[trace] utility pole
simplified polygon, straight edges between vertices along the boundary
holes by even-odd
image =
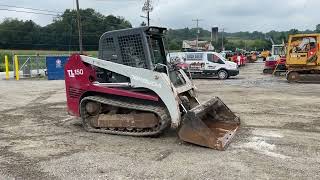
[[[147,11],[147,24],[149,28],[150,25],[150,11]],[[148,0],[146,1],[150,2]]]
[[[199,25],[199,21],[202,21],[202,19],[195,19],[191,21],[195,21],[197,26],[197,34],[196,47],[198,51],[199,47],[198,48],[199,37],[200,32]]]
[[[77,12],[77,20],[78,24],[79,38],[79,44],[80,54],[83,54],[83,49],[82,34],[82,29],[81,20],[80,11],[79,4],[79,0],[76,0]]]
[[[222,51],[226,50],[224,48],[224,28],[222,28],[222,45],[221,43],[222,47],[221,45]]]
[[[151,0],[146,0],[146,2],[145,2],[143,7],[142,10],[142,11],[147,13],[147,17],[141,16],[142,17],[146,18],[147,20],[147,26],[150,26],[150,13],[153,9],[152,3]]]

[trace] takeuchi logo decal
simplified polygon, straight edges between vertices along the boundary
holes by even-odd
[[[135,80],[135,81],[139,81],[141,83],[146,84],[153,87],[162,88],[161,84],[157,83],[153,81],[151,81],[147,79],[137,76],[133,75],[131,75],[131,78]]]

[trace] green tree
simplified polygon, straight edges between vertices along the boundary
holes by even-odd
[[[289,30],[288,34],[291,35],[300,33],[299,32],[299,30],[295,29],[290,29],[292,30]]]
[[[33,21],[29,20],[30,21],[23,21],[15,19],[5,19],[0,25],[0,48],[5,49],[12,49],[16,48],[18,49],[30,46],[31,45],[38,42],[39,38],[40,26],[36,25]]]
[[[256,39],[258,40],[254,40],[253,43],[248,46],[249,50],[257,50],[261,51],[265,49],[270,49],[272,44],[271,43],[271,42],[266,40],[262,40]]]
[[[61,50],[78,50],[78,36],[77,23],[76,19],[77,15],[76,11],[67,9],[62,15],[54,20],[54,22],[44,27],[41,27],[32,21],[23,21],[15,19],[5,19],[0,25],[0,48],[5,49],[38,49]],[[120,29],[133,27],[130,22],[121,17],[117,17],[112,15],[105,16],[92,9],[81,9],[80,11],[82,23],[84,50],[97,50],[100,36],[105,32]]]
[[[168,46],[169,44],[169,50],[181,50],[182,48],[182,41],[174,40],[170,41],[169,40]]]
[[[82,25],[84,50],[97,50],[100,37],[103,33],[108,31],[120,29],[128,28],[132,27],[130,23],[124,19],[120,17],[116,17],[112,15],[105,16],[89,8],[90,9],[82,9],[80,10]],[[78,13],[74,10],[66,10],[62,16],[58,18],[51,24],[43,28],[46,32],[53,34],[43,41],[49,42],[49,44],[53,44],[59,49],[67,49],[76,50],[78,47],[78,31],[76,18]]]
[[[222,37],[221,37],[217,39],[219,40],[212,43],[215,48],[216,51],[222,51]],[[230,45],[226,37],[224,37],[223,40],[223,45],[226,50],[230,50]]]
[[[316,25],[316,32],[319,33],[320,33],[320,24]]]

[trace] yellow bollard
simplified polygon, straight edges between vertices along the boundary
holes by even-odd
[[[14,56],[15,66],[16,80],[19,80],[19,67],[18,56],[16,55]]]
[[[5,68],[6,76],[6,80],[9,80],[9,66],[8,57],[9,56],[5,55]]]

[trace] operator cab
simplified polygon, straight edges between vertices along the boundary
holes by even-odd
[[[295,36],[291,36],[289,40],[289,57],[287,61],[288,65],[314,65],[317,61],[317,53],[318,49],[317,44],[318,44],[316,35],[311,35],[305,36],[301,35],[297,35]]]
[[[137,28],[126,29],[109,32],[104,33],[101,37],[99,43],[99,59],[101,59],[133,67],[142,68],[153,70],[156,64],[160,63],[162,64],[166,64],[166,58],[164,45],[163,40],[166,28],[154,27],[141,27]]]
[[[99,43],[99,59],[101,59],[128,66],[153,70],[156,68],[160,70],[156,71],[166,72],[164,68],[167,64],[166,63],[166,58],[165,49],[163,41],[164,35],[166,31],[166,28],[156,27],[141,27],[135,28],[125,29],[114,31],[104,33],[101,37]],[[98,82],[104,82],[102,83],[127,82],[131,81],[126,77],[124,77],[115,73],[111,72],[98,68],[97,69]],[[162,67],[156,65],[158,64],[162,64]]]
[[[138,68],[142,68],[152,70],[159,72],[168,74],[172,83],[176,86],[184,85],[185,82],[179,71],[167,63],[166,56],[164,41],[165,34],[167,29],[159,27],[140,27],[136,28],[126,29],[109,32],[104,33],[101,37],[99,43],[99,59],[101,59],[124,65]],[[129,78],[97,67],[97,80],[101,83],[115,83],[130,82]]]

